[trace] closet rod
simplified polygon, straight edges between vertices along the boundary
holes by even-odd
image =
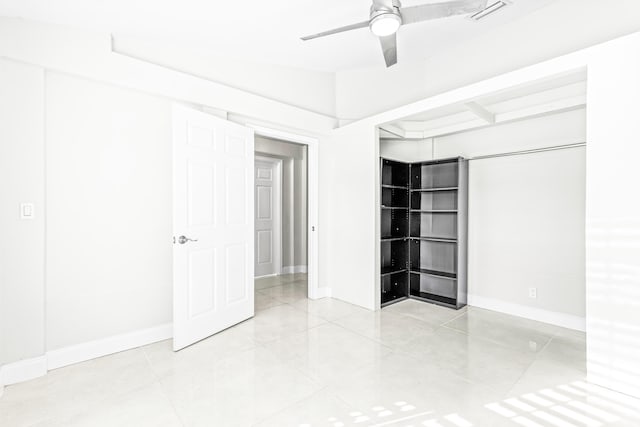
[[[577,143],[564,145],[546,147],[534,149],[518,151],[503,153],[488,155],[466,158],[470,161],[473,160],[479,160],[493,158],[505,157],[510,156],[532,154],[543,152],[559,150],[577,148],[586,146],[586,142]]]

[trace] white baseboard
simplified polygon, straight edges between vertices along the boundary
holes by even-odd
[[[586,331],[586,318],[573,315],[541,309],[490,298],[468,294],[468,305],[481,308],[538,321],[555,325],[570,329],[582,331]]]
[[[46,375],[48,371],[81,362],[116,353],[171,338],[173,334],[173,326],[170,322],[163,325],[93,341],[62,348],[58,350],[49,351],[44,355],[0,366],[0,397],[4,390],[4,386],[26,381]]]
[[[624,394],[640,400],[640,387],[637,386],[638,382],[633,380],[637,379],[637,375],[631,376],[626,372],[619,375],[623,378],[616,379],[611,377],[611,373],[605,374],[597,372],[603,368],[601,364],[597,362],[587,362],[587,381],[592,384],[606,388],[615,392]]]
[[[300,265],[296,266],[290,266],[282,267],[282,271],[281,274],[290,274],[303,273],[307,273],[307,266],[305,265]]]
[[[332,293],[331,292],[331,288],[325,287],[321,287],[314,290],[315,291],[313,295],[310,295],[310,299],[318,299],[331,297]]]
[[[47,365],[49,370],[55,369],[77,363],[138,347],[146,345],[171,338],[173,330],[172,324],[165,324],[159,326],[84,343],[63,348],[47,352]]]
[[[146,345],[171,338],[173,330],[172,324],[165,324],[159,326],[71,346],[47,352],[45,355],[7,364],[0,367],[0,395],[2,395],[4,386],[26,381],[46,375],[47,371],[81,362]]]
[[[290,274],[303,273],[307,273],[307,266],[305,265],[301,265],[297,266],[285,266],[281,268],[281,273],[263,275],[261,276],[255,276],[254,279],[260,279],[270,277],[274,277],[279,275]]]
[[[2,393],[5,385],[9,385],[33,379],[45,375],[47,372],[47,363],[46,356],[39,356],[7,364],[0,367],[0,396]]]

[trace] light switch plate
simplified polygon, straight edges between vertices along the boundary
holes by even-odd
[[[20,206],[20,219],[27,220],[35,219],[34,218],[35,214],[34,209],[34,204],[32,203],[21,203]]]

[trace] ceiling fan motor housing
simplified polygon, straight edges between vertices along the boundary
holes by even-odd
[[[392,14],[397,16],[401,18],[400,12],[401,4],[399,0],[387,0],[388,5],[378,5],[374,1],[370,10],[370,23],[377,17],[381,15]]]
[[[401,5],[399,0],[391,0],[382,4],[379,2],[374,1],[371,8],[369,24],[370,29],[373,34],[380,37],[389,36],[395,33],[402,24],[402,17],[400,13],[400,9]]]

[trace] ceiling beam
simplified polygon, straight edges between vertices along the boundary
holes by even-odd
[[[420,140],[425,139],[423,135],[425,131],[418,131],[404,130],[403,128],[404,136],[400,138],[396,133],[392,133],[388,131],[388,130],[384,128],[380,128],[380,139],[391,139],[416,140]]]
[[[518,110],[502,113],[496,115],[496,122],[500,123],[523,119],[526,118],[539,116],[551,113],[566,111],[586,106],[587,102],[586,95],[579,95],[577,96],[561,99],[548,103],[538,105]]]
[[[400,138],[397,136],[388,132],[381,128],[379,130],[379,138],[382,139],[403,139],[405,138]]]
[[[482,119],[476,119],[464,122],[446,126],[430,129],[423,132],[423,138],[429,138],[452,134],[462,132],[487,126],[486,120]]]
[[[495,124],[496,120],[495,114],[494,114],[476,102],[470,102],[463,104],[467,109],[479,118],[483,120],[488,124]]]
[[[407,136],[405,130],[398,126],[390,124],[386,124],[384,125],[380,125],[379,128],[384,131],[395,136],[403,139]]]
[[[228,120],[229,116],[229,115],[228,111],[226,111],[211,107],[207,106],[203,106],[202,109],[203,112],[209,114],[216,116],[223,119],[224,120]]]
[[[488,123],[485,118],[478,118],[457,123],[447,125],[428,128],[421,131],[417,130],[404,130],[405,139],[424,139],[458,133],[489,126],[491,124],[497,124],[506,123],[549,114],[562,112],[584,107],[586,104],[586,95],[580,95],[556,100],[552,102],[537,105],[517,110],[492,115],[494,119],[492,123]]]

